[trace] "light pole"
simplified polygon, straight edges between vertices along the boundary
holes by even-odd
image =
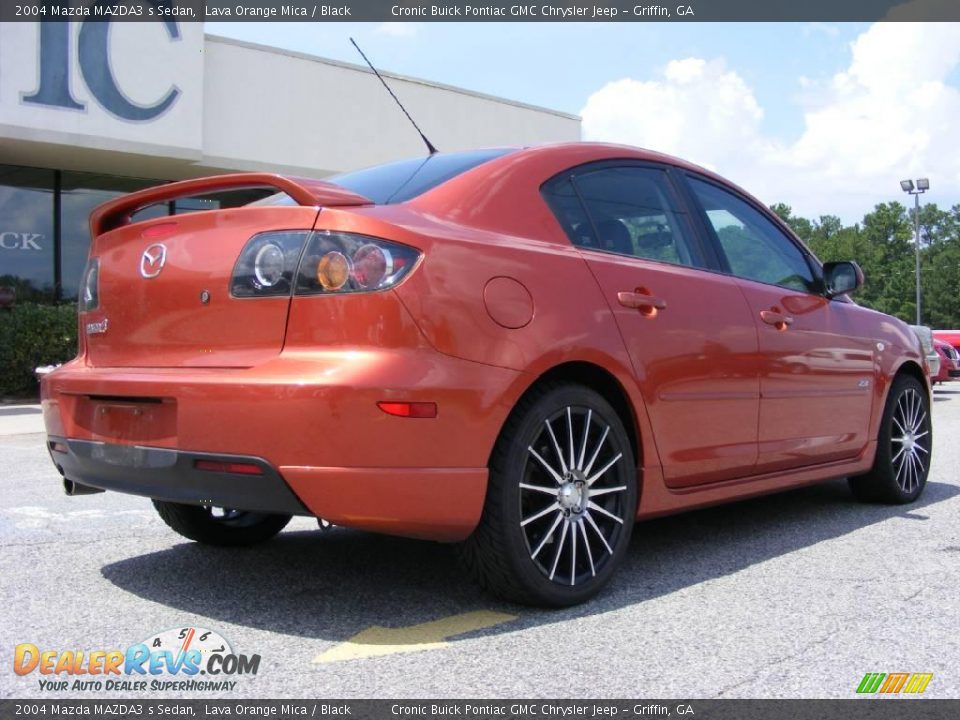
[[[916,279],[916,325],[922,325],[921,298],[921,276],[920,253],[919,196],[928,190],[930,186],[928,178],[919,178],[916,182],[916,189],[913,180],[909,179],[900,181],[901,189],[909,194],[914,196],[915,202],[914,222],[915,226],[915,241]]]

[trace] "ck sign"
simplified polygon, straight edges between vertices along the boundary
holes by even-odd
[[[143,122],[153,120],[172,107],[180,95],[180,89],[174,85],[150,104],[134,103],[118,84],[111,66],[109,48],[109,34],[111,23],[99,19],[81,23],[77,45],[77,60],[83,81],[99,105],[116,117],[126,121]],[[24,103],[76,110],[85,110],[85,105],[74,98],[70,86],[70,73],[72,58],[70,52],[70,28],[67,22],[41,22],[39,29],[40,35],[39,86],[36,91],[22,98]],[[169,41],[178,41],[182,38],[177,23],[166,18],[163,22]],[[99,0],[95,5],[108,5],[104,0]],[[162,0],[152,0],[156,4]]]
[[[37,233],[4,231],[0,231],[0,249],[7,250],[32,250],[39,251],[42,249],[39,243],[44,239],[44,235]]]

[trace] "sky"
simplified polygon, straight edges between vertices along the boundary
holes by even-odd
[[[883,23],[871,24],[783,23],[581,23],[211,23],[205,25],[206,32],[354,63],[363,62],[347,39],[353,36],[378,68],[580,115],[583,139],[625,143],[669,153],[708,167],[744,187],[766,203],[785,202],[798,214],[813,219],[830,214],[854,223],[881,201],[913,202],[899,190],[899,179],[929,177],[932,189],[921,199],[948,208],[960,202],[960,23]]]

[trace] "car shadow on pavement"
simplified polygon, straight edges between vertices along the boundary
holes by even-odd
[[[185,612],[256,629],[341,643],[369,626],[404,627],[476,610],[493,610],[519,616],[517,620],[470,634],[482,636],[597,614],[633,605],[708,581],[895,517],[924,520],[923,508],[960,494],[960,488],[946,483],[929,482],[921,501],[908,506],[885,506],[856,503],[843,480],[638,524],[625,562],[608,587],[593,601],[571,609],[551,611],[505,604],[485,595],[461,572],[450,545],[382,536],[339,528],[326,531],[288,531],[262,546],[243,549],[212,548],[188,543],[103,566],[102,576],[125,592]]]

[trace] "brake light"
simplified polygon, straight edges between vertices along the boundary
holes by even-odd
[[[281,231],[260,233],[249,240],[238,258],[231,280],[231,292],[234,297],[260,297],[319,294],[368,292],[387,289],[396,285],[414,268],[421,253],[412,247],[380,239],[351,233],[328,231]]]
[[[99,258],[94,257],[89,259],[84,272],[79,301],[79,311],[85,311],[95,310],[99,305]]]
[[[420,256],[420,252],[411,247],[373,237],[344,232],[321,231],[313,233],[301,260],[296,289],[296,295],[309,294],[367,292],[387,289],[396,285],[412,270]]]
[[[306,238],[310,235],[310,231],[281,231],[263,233],[256,235],[248,241],[236,263],[231,282],[231,294],[236,297],[290,296],[297,267]]]

